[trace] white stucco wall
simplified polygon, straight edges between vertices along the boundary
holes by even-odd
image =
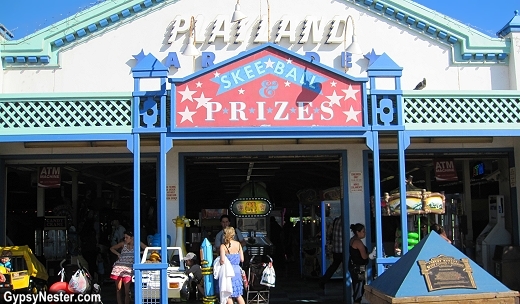
[[[221,15],[227,22],[224,31],[234,38],[236,24],[229,23],[236,1],[232,0],[213,1],[199,0],[184,0],[164,5],[161,9],[121,22],[117,25],[62,48],[59,54],[60,69],[41,69],[4,70],[3,93],[56,92],[104,92],[133,90],[131,71],[136,62],[132,56],[143,50],[145,54],[151,53],[160,60],[166,58],[169,52],[178,52],[181,68],[170,67],[170,77],[184,77],[200,69],[200,57],[196,58],[194,67],[192,58],[180,54],[188,40],[186,33],[169,38],[172,22],[176,16],[183,15],[188,21],[192,14],[200,21],[198,39],[207,41],[214,21]],[[413,89],[418,82],[427,77],[427,90],[488,90],[509,89],[509,67],[502,64],[453,65],[451,46],[407,27],[361,9],[349,3],[337,1],[286,0],[272,2],[270,6],[270,24],[273,38],[280,20],[292,20],[291,27],[301,28],[307,15],[321,18],[322,26],[337,16],[344,20],[350,15],[354,21],[357,39],[365,54],[374,49],[377,55],[386,52],[398,65],[403,66],[402,89]],[[312,37],[306,44],[290,43],[288,38],[282,38],[280,45],[300,54],[315,52],[319,54],[322,63],[342,71],[340,56],[344,48],[343,44],[325,44],[325,29],[319,43],[312,43]],[[196,43],[200,51],[215,52],[217,64],[257,45],[251,42],[256,31],[246,36],[250,41],[237,44],[224,42],[222,38],[217,38],[214,44]],[[261,2],[245,2],[241,4],[242,11],[253,21],[260,15],[267,15],[267,5]],[[364,76],[368,61],[359,55],[349,73],[356,76]],[[352,31],[348,27],[346,39],[349,46]],[[172,40],[172,44],[167,43],[168,39]]]

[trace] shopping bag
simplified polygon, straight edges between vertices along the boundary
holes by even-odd
[[[272,265],[272,263],[269,263],[268,266],[266,266],[262,274],[262,278],[260,282],[261,285],[263,285],[271,287],[275,287],[275,285],[276,277],[274,268]]]
[[[244,288],[245,289],[249,288],[248,287],[248,280],[245,272],[242,268],[241,270],[241,274],[243,282]]]
[[[86,274],[83,269],[78,269],[71,278],[69,282],[68,288],[70,292],[82,294],[86,292],[89,288],[89,281]]]

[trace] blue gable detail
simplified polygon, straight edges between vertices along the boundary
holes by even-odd
[[[514,13],[515,15],[501,30],[497,32],[497,36],[499,37],[503,37],[512,32],[520,32],[520,19],[519,12],[517,9]]]
[[[168,72],[168,68],[164,65],[155,57],[151,54],[149,54],[137,62],[136,66],[132,68],[132,73],[137,74],[142,72],[146,72],[146,77],[166,77]]]

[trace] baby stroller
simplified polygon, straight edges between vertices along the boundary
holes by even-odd
[[[260,284],[262,276],[264,270],[269,264],[273,262],[272,258],[268,255],[256,255],[251,257],[247,273],[248,281],[248,285],[246,289],[246,304],[257,304],[262,303],[266,304],[269,303],[269,299],[270,287]]]

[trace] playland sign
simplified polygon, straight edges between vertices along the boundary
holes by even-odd
[[[229,64],[210,70],[198,77],[187,82],[176,84],[175,103],[175,128],[274,127],[363,127],[362,96],[362,85],[325,69],[319,69],[311,63],[300,58],[294,58],[278,50],[266,48]]]

